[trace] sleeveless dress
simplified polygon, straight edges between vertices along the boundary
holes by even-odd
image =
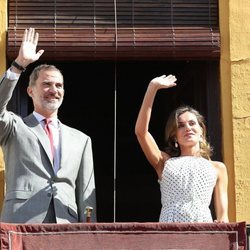
[[[172,157],[166,161],[162,174],[162,179],[159,181],[161,193],[161,199],[162,207],[159,222],[211,222],[213,221],[209,207],[217,178],[217,173],[211,162],[202,157],[186,156],[182,156],[180,157]]]

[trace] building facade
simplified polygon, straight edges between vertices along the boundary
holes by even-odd
[[[223,161],[227,166],[229,178],[229,213],[230,221],[246,221],[250,223],[250,107],[250,41],[250,5],[248,0],[232,0],[234,1],[218,0],[218,16],[219,29],[212,32],[213,40],[213,45],[196,44],[197,48],[205,48],[200,51],[193,48],[190,54],[190,49],[193,45],[192,41],[187,45],[183,45],[182,40],[177,40],[183,32],[178,33],[179,29],[175,27],[175,43],[173,47],[173,33],[168,33],[171,38],[170,45],[164,40],[164,52],[156,53],[159,65],[165,63],[164,57],[173,57],[174,50],[173,70],[183,67],[187,70],[186,78],[192,73],[191,81],[199,82],[194,77],[199,69],[198,65],[201,60],[205,66],[201,68],[207,75],[204,87],[205,100],[193,97],[191,102],[204,110],[209,119],[210,129],[215,134],[211,136],[216,143],[216,148],[219,152],[218,159]],[[110,65],[110,61],[117,59],[128,62],[132,57],[136,57],[136,61],[156,61],[155,52],[160,45],[162,37],[160,32],[154,34],[154,39],[148,39],[147,32],[152,32],[152,26],[142,34],[136,36],[127,29],[116,30],[121,33],[108,34],[109,27],[104,27],[99,35],[96,29],[88,34],[89,38],[94,31],[95,36],[94,43],[91,39],[84,47],[88,49],[83,52],[89,57],[87,61],[102,60],[109,62],[95,67],[99,69],[104,68],[108,71],[117,66],[122,69],[120,75],[126,78],[126,69],[132,69],[124,63],[114,63]],[[17,8],[9,5],[16,1],[1,0],[0,5],[0,34],[0,61],[0,73],[4,72],[17,52],[15,44],[19,41],[23,26],[17,31],[13,28],[18,20],[11,18],[17,16],[27,16],[32,22],[31,13],[13,13]],[[55,45],[67,41],[65,29],[61,35],[65,36],[63,41],[53,41],[51,48],[46,42],[46,38],[50,37],[50,33],[45,34],[41,39],[42,46],[47,46],[47,60],[51,62],[62,63],[61,61],[80,62],[79,51],[73,52],[69,49],[66,56],[62,53],[58,53],[55,59],[53,55]],[[4,161],[1,153],[0,160],[0,205],[4,196]],[[28,101],[24,99],[22,103],[15,103],[16,109],[22,114],[28,113]],[[116,40],[110,48],[108,35],[115,37],[123,36],[121,41]],[[96,42],[98,38],[107,42],[102,48],[101,52],[96,49],[98,44]],[[199,37],[205,34],[205,38],[212,35],[204,30],[200,31],[196,26]],[[153,51],[145,51],[145,43],[155,46]],[[60,46],[68,49],[73,42],[77,46],[76,41],[69,41],[68,43]],[[200,1],[204,6],[217,1]],[[194,29],[189,29],[189,35],[195,37]],[[101,21],[101,25],[105,26],[111,20]],[[184,43],[188,44],[189,36],[184,37]],[[123,203],[117,198],[118,206],[123,207]],[[144,35],[144,45],[138,45]],[[126,216],[120,216],[122,221],[128,220]],[[100,128],[96,127],[92,131],[93,135]],[[119,85],[120,89],[126,91],[124,85]],[[65,113],[65,118],[75,119]],[[217,32],[220,36],[220,44],[217,44],[218,40]],[[214,20],[213,15],[209,12],[211,16],[210,23]],[[119,26],[119,20],[115,20],[114,24]],[[191,67],[188,61],[190,56],[192,60]],[[103,219],[111,220],[107,214]],[[188,94],[197,96],[200,92]],[[120,112],[126,112],[121,105]],[[104,172],[99,175],[108,178]],[[115,201],[113,200],[110,205],[111,210]],[[189,19],[185,23],[188,30]],[[122,118],[119,123],[127,123]],[[120,174],[129,177],[126,173],[120,172]],[[88,40],[84,36],[78,39]],[[125,12],[126,6],[121,5]],[[90,119],[92,118],[90,114],[86,113]],[[172,24],[173,18],[168,20]],[[155,39],[159,43],[154,45]],[[110,119],[106,121],[112,125]],[[67,64],[61,67],[68,68]],[[35,27],[40,26],[34,22]],[[126,134],[120,133],[124,138]],[[112,104],[109,109],[114,109]],[[120,21],[126,22],[126,18]],[[199,87],[198,83],[193,87]],[[170,66],[169,60],[166,65]],[[122,94],[120,99],[125,98]],[[19,36],[19,40],[14,40]],[[220,110],[216,112],[210,110]],[[116,78],[115,82],[120,80]],[[102,58],[98,58],[101,54]],[[181,72],[180,68],[177,72]],[[102,122],[100,118],[99,124]]]

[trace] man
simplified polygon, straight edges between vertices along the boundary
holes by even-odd
[[[63,100],[64,94],[64,85],[62,73],[53,65],[40,65],[33,70],[27,90],[28,94],[33,100],[34,109],[33,113],[23,119],[15,114],[5,109],[11,97],[20,75],[28,65],[38,60],[44,51],[40,50],[36,52],[39,34],[32,28],[25,30],[18,56],[4,75],[0,83],[0,144],[3,150],[5,163],[6,193],[1,215],[1,221],[11,223],[67,223],[86,222],[86,211],[87,207],[93,208],[91,221],[96,221],[96,211],[95,186],[91,139],[86,134],[62,124],[57,118],[58,110]],[[50,119],[48,125],[45,119]]]

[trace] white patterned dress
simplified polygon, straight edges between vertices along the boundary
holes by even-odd
[[[162,175],[162,179],[159,181],[161,193],[161,199],[162,207],[159,222],[213,222],[209,206],[211,201],[212,195],[217,178],[217,173],[211,162],[202,157],[184,156],[180,157],[172,157],[166,161]]]

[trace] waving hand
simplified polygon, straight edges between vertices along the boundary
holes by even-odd
[[[157,77],[151,80],[150,84],[154,85],[158,88],[156,89],[169,88],[175,86],[176,86],[176,80],[177,80],[175,76],[174,75],[170,75],[166,76],[167,75],[163,75],[158,77]]]
[[[37,61],[44,52],[42,49],[37,52],[36,52],[39,36],[39,35],[35,30],[34,28],[28,28],[30,29],[25,29],[23,36],[21,45],[20,47],[18,56],[15,61],[17,64],[24,68],[26,68],[29,64],[34,62]]]

